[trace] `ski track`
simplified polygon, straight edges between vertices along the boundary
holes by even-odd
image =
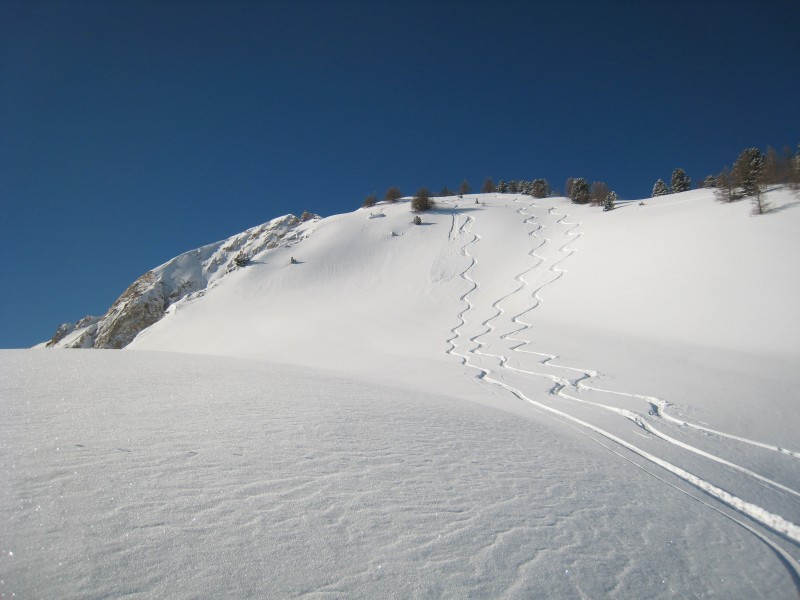
[[[588,386],[585,382],[599,375],[595,370],[555,364],[558,355],[523,349],[531,342],[513,337],[534,327],[523,318],[542,304],[540,292],[560,279],[567,271],[558,266],[576,251],[567,247],[582,234],[574,232],[581,224],[566,222],[568,216],[549,208],[548,214],[557,218],[554,226],[570,226],[559,235],[566,240],[552,257],[543,255],[548,246],[553,247],[553,240],[545,235],[547,227],[539,222],[527,235],[535,240],[541,240],[528,254],[534,264],[514,276],[517,288],[490,303],[495,314],[481,322],[482,331],[465,339],[473,346],[462,350],[457,342],[464,337],[461,331],[466,325],[465,315],[475,308],[469,297],[481,288],[471,275],[479,261],[468,250],[482,239],[473,229],[476,219],[468,215],[462,225],[458,226],[458,216],[454,215],[448,239],[454,242],[460,237],[469,236],[461,248],[461,254],[469,259],[469,264],[459,275],[470,287],[460,298],[465,307],[456,315],[459,322],[452,330],[447,354],[459,357],[463,365],[477,371],[476,381],[496,385],[542,412],[559,417],[573,425],[597,434],[673,474],[692,486],[796,545],[800,545],[800,526],[751,502],[746,501],[682,468],[590,422],[536,400],[522,390],[504,381],[501,372],[512,371],[527,377],[547,379],[553,384],[548,393],[572,403],[590,405],[616,414],[633,423],[648,435],[633,431],[649,440],[651,435],[673,446],[726,466],[762,485],[799,497],[800,492],[770,479],[742,466],[669,436],[654,427],[648,417],[800,459],[800,452],[753,440],[673,417],[667,411],[669,403],[656,397]],[[524,276],[544,268],[553,275],[527,294],[532,302],[521,312],[511,317],[510,322],[518,328],[495,338],[501,341],[516,343],[508,348],[509,352],[542,357],[537,363],[545,368],[572,372],[580,375],[573,379],[551,373],[518,368],[509,364],[509,357],[484,351],[491,344],[481,338],[490,338],[498,330],[493,322],[505,314],[502,303],[532,286]],[[767,536],[740,520],[645,469],[648,473],[730,519],[754,535],[771,549],[790,572],[793,580],[800,591],[800,565],[794,557]],[[572,396],[564,391],[569,389],[621,396],[641,400],[649,407],[646,414]],[[483,364],[481,357],[496,359],[500,371],[496,374]],[[531,225],[535,220],[524,206],[516,211],[524,218],[523,225]],[[622,454],[598,441],[602,445],[626,459]],[[531,202],[527,208],[542,208]],[[482,364],[473,362],[476,357]]]

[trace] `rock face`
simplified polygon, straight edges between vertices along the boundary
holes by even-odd
[[[221,278],[238,268],[245,268],[255,257],[275,248],[292,246],[311,234],[320,220],[319,216],[304,212],[302,220],[288,214],[224,240],[183,254],[144,274],[130,285],[102,317],[88,316],[76,323],[61,324],[52,339],[44,345],[49,348],[93,348],[116,349],[124,348],[143,330],[162,318],[170,306],[179,302],[188,302],[202,295]]]
[[[100,322],[93,347],[100,348],[121,349],[132,341],[139,332],[161,319],[170,303],[168,299],[167,286],[154,271],[149,271],[136,280],[115,302]]]
[[[91,347],[94,342],[94,333],[97,328],[96,324],[101,318],[89,315],[80,320],[76,323],[62,323],[57,329],[51,340],[46,343],[45,347],[49,348],[58,347]]]

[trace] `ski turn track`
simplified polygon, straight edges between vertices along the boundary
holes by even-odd
[[[532,333],[534,324],[528,321],[543,301],[540,294],[568,273],[560,265],[576,252],[570,245],[582,235],[575,231],[581,224],[567,221],[568,215],[517,198],[513,202],[523,205],[516,210],[528,232],[532,248],[528,253],[529,265],[514,277],[515,289],[488,303],[493,315],[479,322],[480,330],[469,332],[468,314],[477,310],[472,298],[482,287],[473,275],[479,263],[470,249],[479,247],[481,236],[476,230],[476,217],[468,215],[459,226],[459,215],[454,215],[448,239],[452,242],[461,241],[461,253],[469,263],[460,275],[469,287],[460,298],[464,308],[456,315],[458,323],[451,331],[446,353],[459,358],[463,365],[474,370],[479,383],[496,386],[540,411],[563,420],[585,432],[592,432],[670,473],[735,512],[724,511],[635,463],[651,475],[730,519],[754,535],[770,548],[787,569],[800,593],[800,563],[766,533],[740,520],[744,516],[796,546],[800,546],[800,527],[782,516],[723,488],[676,463],[687,453],[723,466],[750,481],[795,498],[800,497],[800,492],[734,462],[663,433],[653,422],[659,422],[703,433],[710,439],[716,437],[798,459],[800,452],[731,434],[671,416],[667,411],[669,403],[654,396],[600,388],[586,383],[600,375],[594,369],[556,364],[557,354],[525,349],[532,342],[520,336]],[[635,428],[610,431],[607,426],[592,422],[595,408],[620,418]],[[634,410],[579,397],[582,392],[592,395],[623,398],[640,402],[646,410]],[[522,295],[527,299],[525,309],[510,317],[502,305]],[[648,440],[649,450],[622,437],[628,431]],[[594,439],[604,447],[628,460],[622,453]],[[660,456],[659,447],[669,451],[670,459]],[[535,359],[535,366],[525,363],[526,355]],[[487,351],[491,347],[504,349],[502,354]],[[589,409],[574,414],[581,405]]]

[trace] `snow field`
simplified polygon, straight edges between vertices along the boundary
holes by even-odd
[[[790,575],[751,533],[724,517],[580,435],[461,399],[389,388],[304,369],[223,358],[140,352],[2,352],[2,466],[10,481],[2,495],[2,593],[19,597],[99,598],[112,596],[189,598],[198,596],[407,598],[412,597],[680,597],[710,593],[731,597],[794,597]]]
[[[207,303],[193,307],[204,319],[228,309],[241,293],[263,286],[263,304],[247,304],[248,319],[220,318],[222,327],[265,325],[253,341],[276,340],[270,348],[251,346],[244,328],[233,336],[208,335],[206,326],[187,312],[158,324],[132,345],[138,348],[184,350],[205,342],[207,351],[325,367],[403,386],[455,394],[518,412],[533,408],[542,416],[564,420],[630,456],[635,455],[679,477],[695,494],[710,498],[744,527],[757,522],[756,536],[798,577],[798,563],[791,553],[800,541],[797,482],[800,478],[794,398],[781,392],[800,383],[790,368],[800,343],[797,319],[792,320],[792,282],[774,272],[774,253],[796,247],[798,220],[787,192],[773,193],[773,202],[789,208],[760,220],[749,217],[747,204],[719,205],[709,191],[702,190],[624,205],[610,213],[549,199],[502,195],[442,199],[423,227],[412,227],[404,205],[384,207],[385,218],[369,219],[360,211],[321,222],[304,251],[310,258],[305,271],[278,269],[227,289],[216,306]],[[462,381],[453,386],[453,358],[461,367]],[[754,298],[771,308],[764,314],[753,311]],[[769,398],[770,414],[759,411],[765,397]],[[295,297],[277,305],[288,291]]]
[[[65,356],[24,353],[3,354],[6,461],[15,480],[5,498],[15,547],[12,573],[21,590],[35,589],[32,564],[46,563],[85,597],[138,593],[146,597],[196,595],[193,579],[175,579],[195,566],[199,589],[244,596],[375,597],[796,597],[800,589],[800,440],[797,436],[800,329],[794,306],[799,281],[787,273],[800,239],[800,211],[788,191],[772,191],[775,213],[750,218],[747,204],[718,205],[709,191],[702,190],[623,204],[611,213],[558,200],[495,194],[443,199],[414,227],[406,202],[355,212],[318,221],[292,248],[264,249],[249,266],[227,275],[201,296],[180,301],[121,353],[94,352]],[[43,529],[62,550],[89,528],[90,512],[105,516],[111,537],[134,533],[136,540],[91,555],[84,565],[106,565],[94,573],[53,567]],[[49,483],[73,481],[67,471],[55,473],[51,456],[71,457],[67,467],[83,474],[82,499]],[[35,439],[62,440],[76,429],[93,441],[43,456]],[[87,490],[95,503],[73,529],[62,515],[81,511]],[[141,547],[158,555],[146,578],[136,566]],[[109,589],[100,574],[116,570],[126,589]],[[127,483],[132,494],[149,498],[141,508],[133,496],[115,505]],[[155,526],[132,528],[133,514],[145,515]],[[203,526],[182,526],[191,515],[200,515]],[[33,510],[39,497],[53,510]]]

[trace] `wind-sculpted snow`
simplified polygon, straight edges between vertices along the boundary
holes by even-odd
[[[686,597],[707,589],[723,597],[794,598],[792,579],[752,533],[640,469],[620,467],[596,452],[594,444],[524,417],[445,396],[409,392],[296,368],[272,366],[252,361],[170,354],[100,352],[60,353],[0,352],[0,459],[6,483],[0,499],[0,592],[8,597],[73,598],[313,597],[383,598]]]
[[[754,219],[745,204],[718,204],[707,189],[617,205],[614,211],[570,204],[566,199],[494,194],[444,198],[415,226],[406,200],[311,222],[284,243],[252,247],[248,263],[178,302],[120,353],[89,352],[66,356],[32,352],[5,355],[0,423],[3,471],[14,477],[3,504],[13,548],[0,548],[4,581],[46,597],[55,580],[68,582],[65,597],[151,596],[338,597],[667,597],[794,598],[800,593],[800,450],[798,281],[785,267],[800,243],[800,211],[788,190],[768,192],[776,212]],[[162,351],[224,356],[176,356]]]

